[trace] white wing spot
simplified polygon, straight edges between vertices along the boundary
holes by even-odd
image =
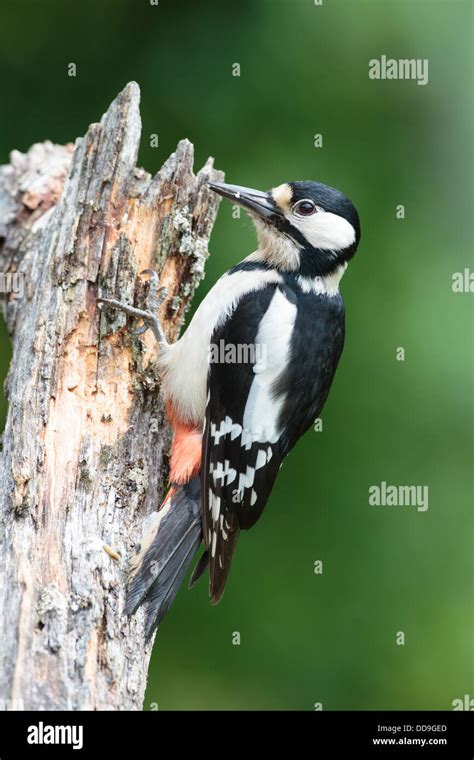
[[[239,492],[246,488],[250,488],[254,483],[255,469],[247,465],[246,473],[239,473],[239,483],[238,488]]]
[[[236,470],[230,466],[230,461],[226,459],[223,466],[219,461],[214,468],[213,463],[210,463],[209,471],[212,476],[215,484],[219,479],[224,486],[224,481],[228,485],[232,483],[235,479],[237,474]]]
[[[228,459],[225,462],[225,467],[226,485],[229,485],[234,482],[235,479],[237,475],[237,471],[233,468],[230,467],[230,463]]]
[[[210,490],[210,508],[212,512],[212,519],[217,522],[220,512],[221,498],[215,494]]]
[[[221,437],[225,437],[229,432],[231,435],[231,440],[235,439],[240,434],[242,429],[239,424],[234,424],[232,420],[228,415],[226,418],[220,422],[219,429],[214,422],[211,422],[211,429],[210,433],[214,440],[215,445],[219,443]]]
[[[212,535],[211,555],[213,558],[215,555],[216,549],[217,535],[217,531],[214,531]]]

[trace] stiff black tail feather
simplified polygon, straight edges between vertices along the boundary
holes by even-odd
[[[146,634],[149,639],[161,621],[173,602],[202,540],[201,510],[200,503],[200,481],[196,478],[186,485],[174,487],[158,513],[154,524],[145,538],[133,566],[127,595],[126,614],[132,615],[142,603],[146,608]]]
[[[205,550],[199,560],[194,569],[188,584],[188,588],[191,589],[194,585],[200,578],[208,566],[209,564],[209,551]]]

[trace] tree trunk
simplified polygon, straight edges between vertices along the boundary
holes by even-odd
[[[139,274],[146,268],[156,269],[169,292],[160,312],[170,340],[176,339],[195,289],[203,275],[208,240],[217,209],[218,198],[207,189],[206,181],[223,179],[209,160],[196,176],[192,172],[194,147],[184,139],[154,178],[136,166],[141,128],[138,85],[130,83],[111,105],[99,124],[91,124],[85,137],[70,145],[36,144],[25,154],[13,151],[10,164],[0,168],[0,267],[3,289],[15,290],[4,298],[4,315],[13,345],[13,357],[5,386],[9,407],[0,463],[0,642],[0,708],[43,710],[141,709],[152,644],[146,645],[142,611],[129,620],[123,614],[128,561],[143,532],[146,519],[159,507],[166,487],[170,433],[164,414],[156,367],[157,349],[152,335],[131,336],[123,314],[98,309],[97,292],[141,305],[147,286]]]

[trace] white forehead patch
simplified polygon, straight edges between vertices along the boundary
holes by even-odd
[[[347,220],[340,216],[331,212],[321,211],[307,217],[302,217],[292,214],[288,217],[293,226],[300,230],[304,237],[313,247],[325,250],[331,250],[336,251],[345,249],[354,243],[356,238],[355,229]]]
[[[273,198],[276,203],[282,210],[286,214],[290,209],[292,198],[292,189],[289,184],[285,183],[275,188],[272,189],[271,194]]]

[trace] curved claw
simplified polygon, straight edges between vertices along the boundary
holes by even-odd
[[[120,310],[136,321],[142,319],[144,324],[134,328],[130,327],[129,330],[133,335],[142,335],[149,329],[151,329],[159,345],[167,346],[167,340],[157,315],[159,307],[167,295],[167,287],[158,288],[159,278],[155,270],[147,269],[140,274],[150,274],[149,291],[147,302],[147,309],[139,309],[135,307],[124,304],[115,299],[104,298],[100,293],[97,300],[100,303]]]
[[[150,326],[146,321],[142,326],[135,328],[130,327],[129,330],[130,334],[138,336],[144,334],[150,327]]]
[[[147,305],[149,310],[156,313],[166,298],[168,291],[166,286],[159,287],[159,277],[156,271],[152,269],[146,269],[141,272],[141,275],[148,274],[150,278],[148,285],[148,292]]]
[[[160,287],[157,293],[156,299],[157,303],[157,309],[164,302],[168,294],[168,288],[165,286],[161,286],[163,287]]]

